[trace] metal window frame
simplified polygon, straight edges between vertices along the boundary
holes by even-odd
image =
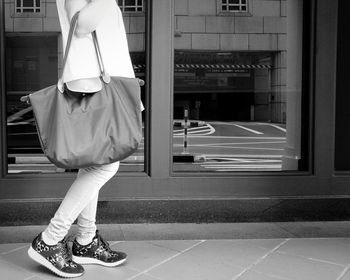
[[[32,0],[33,4],[33,6],[28,7],[24,7],[23,4],[23,0],[14,0],[15,2],[15,13],[18,14],[27,14],[29,13],[38,14],[42,13],[42,0],[39,1],[40,5],[39,8],[36,4],[36,0]],[[33,9],[34,11],[29,12],[25,12],[25,10],[30,10],[28,9]],[[18,1],[20,1],[20,6],[17,5]]]
[[[244,0],[247,2],[244,4],[243,5],[242,0],[238,0],[239,2],[238,4],[230,3],[229,4],[230,0],[225,0],[227,2],[225,3],[224,4],[224,0],[220,0],[222,1],[221,2],[220,6],[221,12],[226,13],[244,13],[248,12],[248,0]],[[237,7],[240,9],[236,10],[232,10],[228,9],[231,7]],[[226,7],[226,10],[222,9],[225,7]],[[245,9],[243,10],[242,8],[244,7]]]
[[[141,0],[142,4],[140,5],[137,4],[138,0],[134,0],[135,5],[126,5],[125,2],[126,0],[118,0],[118,4],[120,8],[123,13],[144,13],[144,0]],[[126,11],[126,9],[133,9],[135,10],[130,10]],[[138,8],[141,8],[141,11],[138,10]],[[123,3],[119,4],[120,1]]]
[[[147,24],[148,35],[146,44],[149,44],[149,61],[146,72],[148,76],[146,81],[150,91],[146,104],[148,122],[147,139],[146,172],[139,174],[120,174],[108,182],[101,191],[100,200],[105,201],[122,199],[137,200],[155,200],[159,199],[198,200],[227,198],[236,199],[307,198],[315,199],[324,198],[339,198],[350,197],[350,176],[345,174],[341,176],[334,173],[334,137],[333,128],[334,124],[336,77],[337,1],[313,0],[315,16],[312,20],[313,30],[310,39],[314,41],[313,48],[304,50],[311,55],[310,68],[310,75],[309,104],[305,105],[312,107],[309,122],[313,125],[305,132],[313,137],[309,142],[311,150],[310,160],[314,167],[308,172],[284,173],[240,173],[215,175],[211,174],[172,174],[172,162],[171,155],[172,145],[173,65],[174,9],[173,0],[152,0],[150,14]],[[34,199],[44,201],[62,198],[75,178],[73,174],[30,174],[9,176],[6,172],[7,165],[6,152],[6,95],[1,93],[0,144],[0,201],[28,201]],[[1,60],[1,92],[5,91],[4,79],[5,77],[3,60]],[[0,34],[4,32],[3,6],[0,2]],[[5,58],[3,34],[0,43],[1,59]],[[318,44],[316,53],[316,42],[323,42]]]

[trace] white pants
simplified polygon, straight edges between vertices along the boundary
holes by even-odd
[[[43,233],[44,240],[49,240],[53,245],[64,238],[73,222],[77,219],[78,229],[77,239],[82,241],[85,240],[90,240],[94,237],[96,229],[96,214],[99,191],[106,182],[115,175],[119,168],[119,162],[114,163],[101,166],[96,166],[80,169],[75,180],[68,191],[60,206],[51,220],[50,223]]]

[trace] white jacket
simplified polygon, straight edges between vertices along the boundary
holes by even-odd
[[[115,9],[110,13],[106,14],[103,20],[97,27],[96,32],[106,72],[111,76],[135,77],[132,64],[130,57],[125,29],[121,10],[115,2]],[[73,36],[68,56],[66,65],[64,70],[62,82],[64,83],[72,80],[96,77],[100,76],[99,68],[91,34],[81,37]],[[64,52],[67,41],[70,25],[69,18],[65,8],[65,0],[57,0],[56,2],[62,35],[63,51]]]

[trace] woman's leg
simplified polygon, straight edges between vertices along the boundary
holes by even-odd
[[[77,220],[78,228],[78,232],[76,238],[76,239],[81,245],[85,245],[91,242],[96,233],[96,215],[98,199],[98,193],[96,196],[92,198],[88,205],[83,209],[79,215]]]
[[[119,162],[115,162],[115,163],[99,166],[80,169],[77,177],[68,191],[60,206],[51,220],[48,226],[42,234],[44,242],[48,244],[48,245],[55,244],[64,238],[72,224],[78,216],[83,210],[83,217],[79,222],[83,225],[83,229],[86,224],[90,232],[95,223],[96,207],[99,190],[107,181],[115,175],[119,168]],[[84,218],[89,221],[85,223]],[[84,211],[86,207],[89,207]]]

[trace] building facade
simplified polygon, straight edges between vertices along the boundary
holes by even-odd
[[[349,166],[347,159],[349,133],[344,132],[348,119],[346,112],[346,59],[344,31],[346,1],[303,0],[118,0],[123,13],[130,51],[136,75],[147,81],[141,95],[147,110],[143,114],[144,128],[144,139],[137,153],[123,162],[120,171],[102,190],[100,210],[111,214],[111,222],[140,221],[251,221],[308,219],[319,217],[315,213],[332,218],[323,210],[328,205],[348,200]],[[47,161],[40,148],[30,107],[18,101],[21,96],[55,83],[61,74],[62,48],[55,0],[5,0],[1,5],[1,138],[1,158],[0,201],[6,210],[1,217],[5,225],[21,219],[19,214],[10,219],[5,214],[15,211],[29,211],[44,219],[61,199],[74,179],[76,170],[64,170],[56,168]],[[333,217],[346,218],[348,214],[343,206],[333,212]],[[40,214],[43,208],[51,210]]]

